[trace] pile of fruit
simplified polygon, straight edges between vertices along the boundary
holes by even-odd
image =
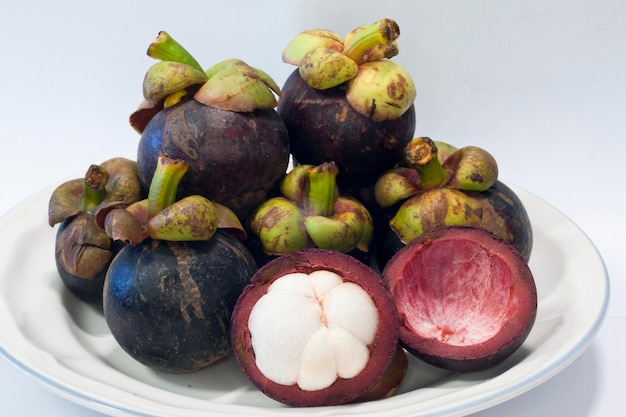
[[[145,74],[142,105],[130,116],[130,124],[140,135],[136,161],[118,157],[90,167],[84,177],[60,185],[49,199],[49,225],[58,225],[55,252],[56,266],[66,287],[80,299],[101,308],[112,334],[123,350],[145,366],[171,372],[190,372],[207,367],[232,353],[251,382],[272,399],[294,406],[317,406],[376,400],[392,395],[402,383],[410,354],[441,368],[462,372],[486,369],[509,357],[525,340],[534,324],[537,308],[536,286],[528,264],[532,247],[532,230],[526,211],[515,193],[498,179],[497,162],[486,150],[473,146],[457,147],[425,137],[415,137],[415,86],[408,71],[391,59],[398,54],[399,26],[392,19],[383,19],[353,30],[343,38],[328,30],[313,29],[298,34],[284,49],[283,61],[297,67],[281,89],[267,73],[236,58],[217,63],[206,70],[170,35],[162,31],[147,51],[157,61]]]

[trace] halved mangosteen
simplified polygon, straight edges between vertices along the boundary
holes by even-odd
[[[318,406],[344,404],[361,397],[378,383],[391,363],[398,345],[398,318],[394,302],[378,274],[371,268],[348,255],[323,249],[304,249],[276,258],[258,270],[237,301],[231,320],[231,334],[233,350],[240,366],[252,382],[269,397],[286,404],[296,406]]]
[[[537,310],[537,292],[532,272],[520,254],[509,244],[482,228],[458,226],[437,228],[424,234],[398,251],[383,270],[383,277],[396,303],[400,319],[400,340],[407,350],[430,364],[454,371],[476,371],[486,369],[502,361],[518,349],[527,337],[534,323]]]

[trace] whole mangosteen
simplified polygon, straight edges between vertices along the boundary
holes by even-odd
[[[96,223],[94,216],[101,207],[112,204],[119,207],[131,204],[143,198],[143,190],[137,175],[136,162],[124,158],[112,158],[98,165],[91,165],[83,178],[69,180],[56,188],[50,198],[48,210],[48,221],[51,226],[59,224],[55,242],[55,262],[58,273],[66,288],[78,298],[99,308],[102,308],[102,294],[105,276],[111,261],[123,246],[122,242],[114,242]]]
[[[316,165],[334,160],[340,171],[338,182],[343,192],[348,192],[368,204],[368,189],[382,172],[396,165],[402,157],[404,146],[413,136],[416,122],[414,105],[415,86],[408,72],[398,64],[389,59],[398,53],[396,40],[399,35],[399,26],[392,19],[382,19],[374,23],[357,28],[343,39],[334,33],[326,30],[310,30],[300,33],[288,44],[283,53],[283,61],[299,67],[288,78],[283,86],[278,110],[289,132],[291,152],[298,163]]]
[[[129,243],[116,255],[109,268],[105,280],[103,305],[105,319],[114,338],[129,355],[141,363],[152,368],[174,372],[190,372],[210,365],[223,358],[231,352],[229,320],[237,298],[256,270],[256,263],[247,248],[235,236],[245,237],[245,233],[236,216],[225,207],[200,196],[189,196],[176,201],[176,189],[187,168],[185,162],[162,156],[159,160],[147,199],[124,208],[114,208],[96,217],[104,222],[103,227],[111,237]]]
[[[149,69],[144,80],[144,101],[138,110],[131,115],[131,124],[141,135],[137,153],[137,160],[141,181],[145,186],[150,183],[159,156],[164,153],[187,162],[190,170],[180,184],[178,197],[200,195],[230,208],[243,220],[253,208],[259,205],[276,186],[286,171],[290,158],[288,133],[283,121],[274,108],[278,105],[274,94],[280,95],[280,89],[268,74],[237,59],[223,61],[204,71],[190,54],[165,32],[161,32],[148,51],[148,55],[160,60]]]

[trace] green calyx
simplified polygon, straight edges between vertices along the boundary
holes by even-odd
[[[408,243],[425,232],[437,227],[461,225],[470,226],[481,226],[483,219],[483,197],[478,193],[488,190],[497,180],[498,171],[496,161],[488,152],[473,145],[457,149],[451,145],[441,142],[436,142],[426,137],[414,138],[406,147],[404,157],[399,166],[382,174],[375,185],[375,199],[382,208],[400,205],[388,224],[404,244]]]
[[[447,188],[429,190],[415,195],[403,203],[388,224],[404,244],[408,243],[427,231],[438,227],[453,226],[480,226],[482,218],[482,208],[480,200],[476,199],[469,195],[459,190]]]
[[[91,165],[88,170],[85,176],[83,186],[83,207],[86,212],[91,212],[94,210],[103,202],[107,195],[106,185],[109,179],[109,174],[105,169],[97,165]]]
[[[281,92],[278,86],[268,74],[237,59],[228,59],[213,66],[205,71],[191,54],[167,33],[162,31],[148,48],[147,55],[159,61],[148,68],[143,83],[143,101],[130,117],[130,124],[140,134],[152,117],[160,110],[188,100],[193,99],[205,105],[225,110],[239,112],[249,112],[259,109],[270,109],[278,106],[275,95],[280,96]]]
[[[349,104],[358,112],[377,121],[392,120],[400,117],[413,103],[416,95],[415,86],[409,74],[399,65],[387,60],[398,54],[397,38],[400,34],[400,28],[394,20],[385,18],[370,24],[364,25],[353,30],[343,39],[336,34],[326,30],[314,29],[303,32],[294,37],[283,51],[283,62],[298,66],[300,75],[313,88],[323,90],[346,84],[346,94]]]
[[[216,64],[205,72],[207,80],[194,95],[194,99],[208,106],[236,112],[249,112],[259,109],[272,109],[278,105],[275,95],[280,96],[281,92],[279,87],[269,75],[260,69],[252,67],[239,59],[229,59]]]
[[[147,52],[148,56],[161,61],[171,61],[187,65],[201,72],[204,70],[192,55],[166,32],[164,31],[160,31],[157,37],[149,46]]]
[[[401,166],[383,173],[375,185],[375,197],[378,204],[382,207],[389,207],[426,190],[433,189],[449,188],[464,191],[484,191],[488,189],[497,181],[498,175],[497,163],[491,154],[481,148],[474,146],[468,146],[458,149],[444,142],[436,142],[427,137],[419,137],[413,139],[407,144]]]
[[[412,140],[406,145],[404,155],[404,162],[411,168],[415,169],[419,176],[421,186],[425,188],[434,188],[442,186],[446,180],[447,174],[437,156],[438,150],[436,144],[429,137],[420,137]]]
[[[105,214],[103,227],[112,239],[125,241],[131,244],[137,244],[148,238],[157,240],[180,241],[192,241],[207,240],[211,238],[218,228],[233,228],[240,236],[245,234],[244,229],[235,215],[227,208],[198,195],[188,196],[176,201],[178,187],[188,168],[185,161],[171,158],[162,154],[158,159],[154,175],[149,190],[147,199],[139,201],[125,208],[113,208]]]
[[[280,188],[283,196],[270,199],[263,203],[250,217],[250,230],[259,237],[264,251],[270,255],[282,255],[296,250],[315,247],[339,251],[346,253],[356,248],[367,253],[373,232],[373,222],[369,213],[361,203],[351,198],[340,196],[336,184],[338,169],[334,161],[317,166],[307,165],[297,165],[283,180]]]

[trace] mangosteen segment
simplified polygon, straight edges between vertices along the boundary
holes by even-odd
[[[427,232],[400,250],[389,262],[382,274],[394,298],[401,320],[400,339],[410,351],[427,362],[443,368],[459,371],[471,371],[484,369],[499,363],[519,348],[530,332],[535,319],[537,308],[537,295],[533,275],[523,258],[507,243],[479,227],[444,227]]]
[[[369,359],[369,348],[377,331],[378,313],[373,302],[364,289],[355,283],[344,282],[338,274],[325,270],[317,270],[310,274],[293,273],[282,276],[270,285],[267,292],[255,305],[250,315],[248,324],[258,367],[264,375],[275,382],[285,385],[297,384],[302,390],[316,390],[323,389],[333,384],[337,378],[352,378],[362,371]]]

